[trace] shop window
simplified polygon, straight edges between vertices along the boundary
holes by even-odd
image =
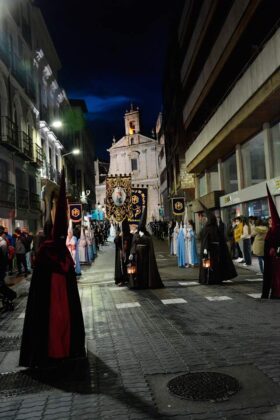
[[[237,169],[236,160],[236,156],[237,155],[233,154],[222,163],[222,167],[224,184],[224,189],[226,194],[233,192],[238,190]]]
[[[244,215],[248,216],[255,216],[255,217],[267,219],[269,216],[268,200],[265,198],[261,199],[260,199],[244,203],[243,207],[244,209]]]
[[[264,142],[263,133],[261,132],[243,145],[242,144],[241,150],[243,166],[244,182],[244,187],[248,187],[262,182],[266,180],[265,166],[264,147]]]
[[[280,176],[280,157],[279,159],[280,153],[280,124],[278,121],[278,123],[274,125],[271,129],[272,141],[272,155],[273,173],[273,177],[277,177]]]

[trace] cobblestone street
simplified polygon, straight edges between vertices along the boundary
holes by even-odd
[[[17,368],[20,340],[29,283],[25,280],[15,286],[19,294],[14,312],[0,314],[1,341],[0,364],[0,418],[21,420],[28,419],[120,419],[214,419],[280,419],[280,371],[279,354],[280,336],[279,329],[280,307],[278,301],[263,301],[259,299],[261,288],[261,277],[252,272],[239,267],[239,277],[220,285],[205,286],[198,283],[198,269],[177,269],[176,258],[168,255],[166,242],[155,241],[156,252],[159,269],[166,288],[157,290],[130,290],[125,287],[116,287],[113,280],[114,247],[111,243],[104,247],[91,267],[85,267],[79,285],[87,337],[88,362],[62,367],[60,372],[53,374],[30,372]],[[198,402],[183,400],[171,395],[167,389],[167,381],[176,376],[191,371],[207,371],[229,373],[241,383],[241,391],[224,402]]]

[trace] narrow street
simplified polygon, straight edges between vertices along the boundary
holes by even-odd
[[[197,283],[198,269],[177,269],[176,258],[168,256],[167,243],[155,240],[156,254],[165,289],[155,290],[130,290],[125,287],[116,287],[113,280],[114,246],[111,242],[104,247],[91,267],[84,267],[79,286],[87,337],[88,363],[78,362],[70,367],[66,365],[56,372],[36,372],[21,370],[17,366],[22,326],[29,282],[24,281],[16,287],[20,295],[14,312],[0,313],[1,344],[0,363],[0,418],[21,420],[28,419],[148,419],[156,418],[167,419],[280,419],[280,397],[278,385],[280,381],[278,317],[280,313],[278,301],[262,301],[258,298],[261,288],[261,278],[252,272],[239,268],[239,277],[220,286],[202,286]],[[227,373],[236,378],[241,384],[241,390],[226,401],[221,402],[191,401],[172,396],[167,387],[167,382],[177,375],[189,372],[206,370]]]

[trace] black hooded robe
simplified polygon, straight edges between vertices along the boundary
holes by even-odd
[[[207,223],[201,233],[201,244],[200,261],[199,282],[203,284],[220,284],[224,280],[228,280],[237,276],[237,272],[231,259],[225,239],[223,234],[220,232],[216,222],[214,223]],[[204,249],[207,249],[211,262],[211,268],[203,268]]]
[[[83,319],[76,277],[73,262],[70,254],[66,247],[64,249],[55,242],[50,240],[43,243],[40,248],[31,281],[25,316],[23,332],[20,353],[19,365],[33,368],[36,367],[49,367],[55,359],[49,357],[50,342],[50,320],[51,308],[50,310],[52,292],[51,288],[53,274],[56,273],[65,281],[66,287],[66,294],[68,302],[68,310],[70,338],[69,353],[66,359],[85,357],[85,335]],[[66,272],[61,271],[61,260],[68,264]]]
[[[135,282],[135,287],[143,289],[147,288],[152,289],[163,288],[164,286],[161,280],[156,261],[152,239],[150,235],[146,231],[145,234],[141,237],[138,232],[134,234],[131,250],[131,252],[134,256],[136,263],[137,270]]]

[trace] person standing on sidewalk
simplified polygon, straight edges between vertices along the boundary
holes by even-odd
[[[26,259],[26,255],[25,240],[21,232],[21,228],[16,228],[15,231],[15,250],[17,266],[17,271],[18,269],[17,276],[18,276],[22,275],[22,265],[24,269],[24,274],[26,278],[28,272]]]
[[[247,218],[243,217],[243,230],[241,236],[241,238],[243,242],[243,254],[245,262],[242,264],[245,266],[250,266],[252,263],[251,244],[251,228]]]
[[[254,239],[252,248],[253,254],[257,256],[259,264],[260,271],[263,275],[264,271],[264,250],[265,238],[268,231],[268,229],[260,218],[255,223],[254,227],[252,228],[251,235]]]
[[[234,242],[235,242],[238,254],[238,259],[235,261],[240,262],[244,262],[243,257],[243,240],[241,237],[241,236],[243,233],[243,225],[242,221],[240,217],[236,217],[235,220],[234,237]]]
[[[16,293],[12,290],[6,285],[5,280],[6,273],[8,262],[8,244],[5,238],[4,227],[0,225],[0,292],[2,296],[4,307],[8,306],[8,309],[13,309],[11,301],[16,298]]]

